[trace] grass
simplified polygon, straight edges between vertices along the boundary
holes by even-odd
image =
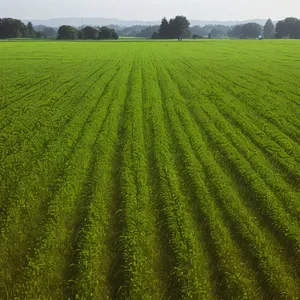
[[[300,225],[300,121],[300,88],[296,80],[300,75],[299,46],[297,40],[251,40],[152,41],[124,39],[123,42],[102,42],[16,41],[0,44],[0,228],[0,299],[299,299]]]

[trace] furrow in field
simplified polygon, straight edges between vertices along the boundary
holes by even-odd
[[[83,94],[76,95],[70,94],[68,95],[67,99],[61,99],[56,107],[51,102],[51,106],[47,101],[42,105],[36,106],[36,103],[33,103],[32,107],[29,111],[29,113],[26,117],[24,116],[11,128],[2,131],[3,140],[6,144],[6,152],[5,155],[7,160],[11,155],[16,153],[19,154],[22,150],[30,145],[35,142],[41,140],[40,135],[48,137],[49,124],[53,124],[54,129],[61,129],[61,122],[64,121],[66,125],[73,117],[72,113],[76,112],[76,104],[82,104],[82,100],[90,91],[94,86],[96,82],[91,83],[93,84],[87,83],[87,89],[82,89],[84,90]],[[21,135],[25,141],[23,146],[18,140]],[[27,116],[29,121],[25,121]]]
[[[292,81],[290,76],[293,72],[291,68],[289,68],[289,72],[286,72],[286,63],[281,65],[282,59],[282,53],[276,57],[270,57],[267,62],[264,57],[257,57],[258,51],[254,60],[249,63],[249,59],[245,59],[245,55],[249,55],[249,48],[242,57],[236,52],[227,53],[219,49],[213,49],[217,51],[218,56],[211,56],[211,51],[202,53],[201,61],[197,56],[191,55],[189,61],[198,62],[203,63],[203,56],[210,61],[211,69],[218,72],[219,68],[216,68],[217,65],[230,63],[230,68],[224,68],[224,72],[220,73],[220,75],[224,75],[229,72],[233,76],[224,76],[228,79],[235,79],[232,81],[236,81],[236,77],[242,83],[240,87],[247,88],[248,92],[255,91],[259,93],[267,91],[275,96],[285,96],[285,101],[290,102],[291,107],[286,107],[289,111],[292,107],[296,107],[299,103],[299,87]],[[283,95],[283,86],[286,88]],[[232,60],[233,54],[235,59]],[[241,70],[245,70],[245,72],[241,72]],[[292,74],[297,76],[297,73]]]
[[[118,223],[119,217],[119,205],[118,201],[119,193],[118,185],[121,143],[124,106],[126,100],[126,92],[129,81],[128,74],[128,70],[132,61],[130,52],[120,74],[120,79],[118,82],[118,87],[114,90],[116,101],[107,118],[94,149],[94,154],[93,169],[90,175],[90,184],[87,188],[86,192],[91,202],[85,211],[86,217],[83,223],[82,228],[81,238],[78,243],[78,251],[76,255],[76,277],[73,278],[72,291],[73,297],[79,297],[79,299],[104,299],[111,298],[116,292],[117,281],[115,277],[118,270],[117,244],[120,227]]]
[[[0,94],[0,298],[7,299],[289,299],[299,299],[300,232],[299,173],[300,152],[299,89],[294,79],[299,75],[298,49],[293,41],[207,41],[202,42],[100,43],[96,42],[80,43],[1,43]]]
[[[231,108],[222,101],[218,101],[216,106],[218,106],[224,116],[233,126],[237,128],[246,136],[247,136],[249,141],[264,153],[266,158],[280,171],[278,172],[285,174],[284,177],[286,177],[288,181],[296,185],[300,184],[299,158],[299,154],[297,152],[295,158],[289,155],[281,146],[269,139],[269,137],[253,123],[250,118],[248,118],[246,114],[241,114],[241,110],[237,113],[237,109]]]
[[[207,162],[203,161],[203,154],[201,164],[198,161],[189,140],[184,131],[180,121],[175,111],[173,104],[178,95],[171,82],[167,79],[168,75],[162,70],[161,77],[165,92],[164,95],[164,101],[174,134],[177,141],[176,146],[179,150],[182,156],[183,173],[193,190],[195,203],[194,206],[201,217],[205,219],[206,225],[209,230],[210,240],[213,245],[216,258],[216,270],[219,275],[219,279],[217,282],[221,295],[234,299],[244,297],[261,299],[262,291],[258,284],[255,272],[247,258],[243,257],[242,253],[237,243],[231,237],[231,233],[225,222],[226,220],[223,212],[219,209],[217,199],[213,199],[211,192],[215,195],[216,190],[210,191],[208,182],[211,180],[211,173],[207,172]],[[218,191],[220,191],[221,195],[225,193],[223,183],[218,182]]]
[[[288,105],[283,108],[291,113],[298,107],[299,103],[299,94],[293,92],[300,87],[295,88],[295,87],[290,85],[290,83],[283,80],[279,80],[275,81],[275,76],[271,76],[267,73],[263,72],[263,77],[257,68],[252,68],[247,65],[247,72],[244,76],[239,74],[240,68],[236,63],[231,68],[224,73],[225,77],[227,72],[234,76],[228,76],[232,81],[239,80],[237,86],[247,89],[250,93],[255,95],[255,91],[259,90],[259,94],[263,92],[268,92],[273,97],[268,99],[270,99],[270,103],[265,104],[270,105],[280,104],[278,100],[284,97],[284,100]]]
[[[245,185],[253,195],[253,199],[257,203],[260,213],[269,219],[276,230],[287,242],[293,246],[293,250],[295,254],[298,253],[300,239],[298,222],[285,210],[283,206],[274,194],[274,193],[264,182],[256,171],[251,168],[251,163],[244,158],[239,152],[223,135],[207,117],[203,111],[199,108],[195,110],[194,106],[191,111],[196,121],[206,134],[211,142],[226,158],[237,174],[240,179],[240,183]]]
[[[7,95],[6,99],[14,99],[13,95],[8,95],[13,91],[15,91],[15,95],[18,96],[24,92],[29,90],[36,85],[41,78],[40,75],[41,65],[37,64],[32,64],[33,63],[27,60],[23,62],[19,62],[17,65],[13,66],[13,72],[18,76],[14,76],[12,80],[7,80],[8,75],[12,69],[5,68],[4,70],[9,71],[3,75],[4,81],[2,81],[3,85],[4,85],[3,92]],[[42,68],[43,74],[49,74],[52,81],[55,79],[52,73],[58,72],[60,75],[64,70],[66,65],[70,68],[79,71],[80,67],[78,66],[78,62],[67,63],[63,63],[57,64],[55,60],[47,60],[43,62],[43,66]]]
[[[52,92],[55,86],[55,92],[62,90],[62,95],[65,96],[69,92],[76,88],[77,89],[79,88],[83,78],[87,78],[82,76],[91,69],[90,68],[94,66],[96,62],[93,62],[83,67],[80,63],[80,66],[67,65],[65,69],[60,73],[55,73],[58,71],[54,71],[50,76],[33,83],[31,81],[25,88],[20,90],[20,96],[15,93],[9,93],[5,94],[5,102],[0,108],[0,115],[2,116],[12,111],[17,111],[21,109],[23,110],[31,105],[32,98],[35,98],[35,105],[41,101],[45,102],[43,95],[48,92]],[[70,79],[69,69],[73,70],[71,78]],[[43,85],[40,84],[45,82],[45,84]],[[9,101],[11,96],[12,100]],[[103,66],[106,64],[104,62]],[[99,69],[98,67],[96,73]],[[35,96],[40,96],[38,98]],[[77,74],[74,76],[73,74]]]
[[[2,207],[12,199],[18,190],[18,185],[24,177],[28,176],[36,166],[36,162],[41,160],[46,156],[50,155],[51,151],[56,147],[61,149],[65,147],[62,140],[68,144],[73,144],[71,137],[74,133],[79,134],[81,126],[76,129],[70,129],[79,118],[84,118],[84,114],[88,114],[89,111],[93,106],[99,96],[95,96],[93,93],[98,91],[100,87],[104,87],[102,93],[104,93],[109,83],[112,79],[112,75],[113,71],[106,70],[92,86],[88,86],[88,89],[84,91],[84,96],[80,95],[79,101],[73,104],[69,102],[54,109],[46,110],[44,115],[40,112],[40,117],[39,126],[32,127],[32,131],[28,131],[27,135],[31,135],[28,141],[25,135],[26,131],[21,133],[18,132],[15,139],[22,134],[23,140],[21,144],[13,147],[13,152],[9,154],[9,147],[6,147],[5,153],[1,153],[2,158],[0,176],[4,173],[3,178],[5,191],[2,195],[3,198],[0,204],[5,212],[6,208]],[[30,130],[31,126],[27,125],[27,130]],[[51,131],[48,124],[56,124],[51,126]],[[116,66],[117,70],[120,66]],[[5,133],[2,134],[5,138]],[[54,119],[49,119],[49,117]]]
[[[292,105],[290,105],[283,95],[278,97],[276,93],[266,93],[266,89],[257,90],[254,83],[251,87],[247,87],[248,80],[236,77],[235,71],[232,71],[226,75],[216,71],[212,71],[212,75],[218,84],[223,83],[222,88],[234,96],[235,99],[244,104],[254,112],[268,121],[277,126],[281,126],[282,130],[294,140],[299,141],[300,122],[295,113],[298,105],[295,105],[293,109],[291,109]],[[290,128],[293,132],[288,132]],[[281,124],[286,124],[286,126],[282,126]],[[289,119],[285,117],[289,115]]]
[[[51,198],[55,199],[55,195],[63,184],[64,176],[65,175],[63,169],[69,167],[70,159],[74,154],[83,136],[84,131],[94,113],[98,105],[102,106],[101,100],[102,96],[106,94],[109,84],[112,79],[110,77],[105,88],[102,90],[103,94],[95,98],[95,102],[90,103],[86,102],[86,114],[77,114],[67,131],[66,135],[62,135],[49,149],[39,162],[39,164],[20,182],[15,195],[10,203],[3,225],[2,238],[0,242],[1,256],[1,263],[7,274],[1,274],[5,279],[5,283],[9,289],[17,279],[22,268],[26,263],[25,254],[32,254],[39,237],[43,237],[43,227],[40,226],[45,220],[44,212],[51,203]],[[65,145],[72,138],[72,134],[74,138],[70,144]],[[102,91],[100,86],[98,92]],[[14,232],[19,232],[18,236]],[[113,71],[110,76],[113,77]]]
[[[169,126],[167,122],[161,98],[161,87],[158,83],[159,78],[157,77],[155,68],[150,61],[145,78],[145,85],[151,93],[147,93],[147,99],[149,123],[152,132],[153,144],[152,148],[153,154],[153,162],[150,163],[153,167],[153,174],[156,174],[158,191],[156,204],[159,210],[159,222],[168,260],[168,264],[171,268],[169,276],[169,293],[170,297],[179,298],[193,298],[214,299],[215,295],[210,272],[206,246],[203,237],[203,232],[197,232],[198,228],[188,206],[187,199],[182,193],[178,174],[179,169],[175,168],[175,156],[172,149],[173,147],[168,131]]]
[[[238,80],[238,79],[223,87],[221,83],[222,78],[218,83],[215,79],[216,77],[215,73],[210,74],[211,71],[200,72],[196,69],[194,78],[190,75],[191,82],[199,84],[203,87],[204,92],[201,90],[197,92],[213,101],[218,101],[218,104],[226,104],[238,108],[240,113],[244,112],[246,118],[248,115],[254,122],[256,130],[260,130],[260,135],[267,135],[267,140],[270,140],[270,136],[274,141],[273,146],[275,142],[286,151],[294,154],[295,159],[299,160],[299,153],[295,148],[299,148],[298,139],[296,134],[294,133],[298,131],[292,126],[283,126],[288,122],[286,115],[279,119],[278,117],[283,114],[281,110],[279,114],[275,115],[274,110],[278,110],[277,105],[268,110],[265,120],[261,119],[261,113],[265,109],[254,107],[248,107],[253,102],[256,106],[258,105],[257,101],[243,101],[250,95],[246,94],[240,95],[236,93],[232,94],[232,92],[228,93],[226,89],[227,86],[234,86]],[[191,71],[192,65],[188,62],[182,62],[182,64],[187,66],[186,71],[190,73],[194,71]],[[274,127],[270,135],[270,131],[266,132],[267,126]],[[270,95],[266,94],[262,97],[267,104],[266,97],[270,97]],[[201,82],[194,80],[200,76]],[[274,118],[270,119],[273,114]],[[281,139],[277,138],[282,135]],[[275,147],[279,148],[276,144]],[[256,97],[259,98],[258,94]]]
[[[47,90],[40,88],[40,94],[35,95],[28,100],[26,105],[23,100],[17,107],[9,107],[6,112],[1,112],[2,120],[2,125],[1,130],[10,132],[13,128],[14,132],[21,128],[22,133],[27,133],[26,129],[32,131],[36,130],[41,124],[44,112],[49,114],[54,108],[58,109],[62,106],[69,104],[70,102],[74,103],[75,99],[83,98],[86,94],[101,77],[104,72],[102,71],[96,80],[84,80],[88,71],[90,66],[85,69],[81,69],[80,75],[76,74],[76,76],[66,80],[71,86],[65,87],[65,82],[60,82],[66,77],[65,73],[61,74],[52,82],[52,86]],[[23,118],[27,120],[26,124],[21,124],[17,117]],[[101,69],[104,69],[108,62],[107,60],[101,65]],[[51,110],[48,111],[50,106]],[[82,83],[83,79],[85,83]]]
[[[60,88],[64,88],[64,90],[68,90],[70,88],[64,85],[75,82],[78,84],[82,82],[81,76],[85,71],[89,71],[85,79],[93,76],[99,71],[99,67],[95,71],[93,66],[99,66],[99,62],[101,60],[107,62],[111,62],[111,55],[115,55],[119,52],[116,50],[113,51],[100,53],[96,53],[91,57],[84,57],[74,56],[75,60],[70,61],[65,59],[60,60],[59,64],[57,63],[58,59],[56,53],[52,55],[57,57],[53,60],[50,54],[49,59],[44,59],[42,70],[44,74],[51,74],[49,82],[50,83],[55,86],[60,83]],[[5,84],[6,89],[4,91],[6,95],[5,99],[9,100],[10,98],[15,99],[19,96],[19,90],[21,93],[20,97],[24,97],[23,92],[29,90],[39,83],[35,81],[40,80],[39,73],[41,70],[40,66],[26,61],[20,65],[17,71],[22,71],[23,77],[19,76],[14,77],[15,80],[11,80]],[[51,49],[47,49],[49,53],[51,53]],[[43,51],[40,55],[46,54]],[[69,70],[72,70],[71,77]],[[12,89],[15,93],[10,93]],[[7,76],[3,76],[4,80]],[[25,98],[19,98],[23,100]]]
[[[249,162],[252,168],[256,170],[264,181],[281,201],[284,206],[292,216],[293,216],[300,221],[300,212],[299,193],[296,189],[297,185],[290,185],[283,179],[289,176],[273,169],[270,163],[259,149],[244,135],[242,131],[228,123],[226,118],[223,117],[224,110],[221,110],[218,106],[202,105],[202,108],[205,113],[214,123],[216,127],[226,135],[228,139]]]
[[[36,83],[35,84],[30,86],[29,91],[26,88],[26,93],[22,94],[20,98],[15,99],[15,97],[13,97],[13,101],[8,102],[7,99],[7,97],[5,97],[5,103],[1,103],[0,110],[1,114],[3,114],[3,112],[2,111],[8,108],[10,108],[11,105],[21,100],[23,101],[27,96],[30,96],[40,90],[43,89],[50,84],[50,80],[48,80],[52,77],[50,76],[40,80]],[[3,99],[2,101],[4,102]],[[23,102],[22,105],[23,107]]]
[[[225,91],[221,91],[221,85],[214,82],[211,77],[206,76],[203,72],[196,71],[196,78],[201,78],[201,82],[197,81],[197,84],[201,84],[202,89],[197,91],[201,93],[200,94],[210,98],[210,100],[217,101],[219,105],[221,103],[225,105],[225,101],[227,101],[227,105],[233,105],[237,108],[238,104],[239,104],[241,112],[244,111],[246,116],[251,116],[252,122],[256,124],[260,129],[266,135],[268,139],[272,139],[290,155],[298,161],[300,160],[299,154],[300,148],[295,136],[289,137],[287,134],[291,134],[291,128],[288,130],[286,135],[282,130],[283,122],[286,122],[285,118],[281,118],[281,120],[276,120],[276,124],[269,119],[270,114],[268,114],[268,119],[264,120],[261,116],[261,113],[259,109],[254,110],[248,107],[246,103],[239,101],[239,103],[235,100],[231,94],[230,95]],[[192,66],[187,62],[181,62],[186,65],[189,74]],[[192,85],[193,80],[193,76],[190,76]],[[179,65],[182,67],[182,64]]]
[[[263,75],[263,81],[270,82],[277,80],[282,83],[286,84],[292,82],[285,80],[291,78],[290,75],[294,73],[295,77],[299,71],[299,67],[298,60],[295,61],[297,54],[293,45],[289,45],[285,44],[285,48],[289,51],[277,51],[279,44],[273,44],[268,50],[272,49],[274,51],[266,51],[266,47],[260,47],[259,50],[256,46],[251,49],[252,45],[250,43],[243,45],[245,47],[237,49],[238,44],[234,42],[232,44],[228,43],[223,43],[223,41],[217,45],[219,46],[214,48],[214,43],[205,43],[205,48],[201,48],[201,57],[205,56],[205,60],[208,59],[212,62],[216,61],[219,62],[229,61],[230,66],[238,66],[241,70],[245,69],[257,72]],[[192,46],[189,50],[189,54],[192,53],[194,58],[196,53],[199,54],[199,49],[198,47],[192,52]],[[287,66],[287,61],[292,59],[294,64],[290,64],[288,69]],[[293,83],[293,87],[295,87],[296,92],[300,87]],[[215,55],[211,55],[212,49]],[[248,59],[251,55],[251,61]]]
[[[212,97],[218,97],[218,99],[227,100],[235,103],[235,105],[242,105],[248,114],[251,114],[252,117],[258,119],[262,118],[269,123],[276,127],[292,140],[297,144],[299,140],[299,130],[294,125],[289,122],[290,118],[286,118],[286,114],[293,118],[293,113],[284,114],[282,110],[277,107],[284,98],[279,99],[272,107],[268,108],[265,105],[269,102],[264,98],[272,99],[272,96],[264,91],[262,97],[263,101],[262,103],[258,93],[257,92],[254,98],[249,100],[249,93],[251,96],[251,91],[245,90],[242,86],[242,90],[234,88],[238,81],[239,80],[232,81],[218,72],[208,69],[203,70],[200,73],[199,68],[201,71],[201,64],[199,67],[195,67],[190,61],[182,61],[180,65],[186,65],[188,74],[196,74],[196,77],[200,77],[202,82],[204,82],[206,86],[204,96]],[[224,85],[224,81],[228,82],[228,84]],[[282,105],[285,105],[286,101],[284,100]],[[188,77],[192,79],[194,78],[190,75]],[[203,94],[202,90],[200,94]]]
[[[215,125],[211,124],[208,119],[205,123],[207,117],[202,112],[201,108],[195,108],[195,104],[192,104],[191,111],[201,113],[197,119],[199,126],[207,123],[210,127],[212,136],[216,139],[216,132],[221,140],[218,140],[217,146],[221,147],[223,145],[220,151],[223,153],[226,149],[224,146],[230,145],[229,147],[234,152],[229,154],[230,158],[230,162],[234,165],[240,165],[240,172],[247,172],[248,174],[244,184],[247,184],[248,188],[254,192],[253,187],[255,190],[256,200],[260,205],[263,214],[269,218],[276,230],[280,232],[284,240],[289,240],[294,246],[294,253],[298,254],[299,244],[299,238],[297,221],[288,213],[277,199],[273,192],[264,182],[256,171],[250,172],[251,168],[251,163],[244,158],[228,141],[219,130],[215,128]],[[190,93],[191,89],[184,88],[186,94],[188,90],[188,98],[193,99]],[[242,157],[238,160],[233,158],[235,157]],[[295,201],[291,204],[297,205]],[[188,100],[192,103],[195,101]]]
[[[164,243],[164,238],[161,232],[158,202],[159,178],[157,178],[155,170],[155,162],[153,150],[153,135],[151,125],[151,117],[148,112],[151,111],[151,102],[153,90],[153,82],[150,77],[155,78],[155,72],[151,77],[149,67],[151,64],[148,51],[145,51],[145,55],[142,58],[142,117],[144,140],[144,145],[146,153],[147,161],[148,184],[149,192],[148,212],[146,218],[151,218],[152,226],[148,241],[150,253],[149,257],[153,266],[153,270],[155,274],[155,278],[152,279],[153,288],[152,293],[152,299],[167,299],[172,294],[169,289],[168,283],[169,275],[172,271],[170,266],[168,263],[168,257]]]
[[[231,141],[238,150],[246,157],[253,168],[259,173],[261,177],[272,190],[281,200],[286,209],[288,209],[289,213],[299,219],[299,201],[297,200],[299,196],[294,186],[290,185],[283,180],[286,176],[273,169],[272,163],[265,156],[251,141],[246,134],[237,127],[227,123],[223,116],[226,111],[226,106],[224,106],[224,101],[218,101],[215,105],[214,101],[210,98],[203,97],[199,98],[198,93],[201,86],[197,86],[192,80],[188,82],[180,79],[173,70],[170,70],[172,78],[175,80],[178,85],[180,90],[187,98],[191,109],[197,106],[206,112],[219,130],[225,134],[229,141]],[[230,118],[234,115],[228,113],[228,118]],[[247,124],[245,120],[243,124]]]
[[[22,135],[30,133],[30,137],[35,136],[31,133],[50,125],[47,124],[55,124],[63,117],[60,113],[64,111],[64,107],[71,104],[74,105],[87,95],[94,86],[101,78],[105,72],[109,70],[111,65],[108,65],[110,61],[108,59],[101,63],[101,68],[97,68],[97,71],[101,71],[99,75],[94,78],[86,80],[86,77],[91,67],[95,65],[95,62],[83,67],[81,66],[79,70],[75,69],[72,71],[77,74],[70,78],[69,74],[65,74],[66,70],[63,71],[51,80],[51,85],[48,92],[43,89],[41,89],[40,93],[35,95],[34,102],[31,97],[26,105],[23,100],[17,107],[9,107],[8,112],[0,112],[0,117],[2,114],[2,124],[1,133],[6,136],[5,143],[9,144],[8,134],[12,131],[16,134],[22,134]],[[52,120],[54,116],[60,118]],[[26,123],[20,122],[26,119]],[[17,144],[12,141],[12,145]],[[65,77],[69,78],[66,82]],[[46,124],[42,122],[46,120]],[[69,85],[65,86],[67,82]],[[10,136],[13,138],[16,136]]]
[[[155,271],[153,259],[158,254],[153,252],[152,247],[152,243],[155,238],[155,220],[152,216],[151,213],[148,183],[148,164],[145,149],[145,145],[143,128],[142,91],[142,72],[141,57],[136,53],[129,78],[124,115],[121,151],[120,178],[120,195],[119,197],[120,207],[118,216],[120,229],[117,246],[119,258],[118,275],[116,276],[117,284],[116,288],[117,292],[116,297],[122,299],[161,298],[157,285],[159,282],[159,277]]]
[[[273,245],[268,235],[265,234],[255,216],[244,205],[240,200],[239,196],[232,187],[231,181],[214,160],[210,153],[214,150],[208,148],[203,142],[201,143],[202,138],[197,132],[197,127],[196,123],[192,121],[187,107],[180,101],[178,103],[173,100],[173,102],[178,114],[178,119],[174,123],[182,121],[185,125],[185,131],[190,136],[190,140],[197,154],[198,159],[201,160],[207,175],[210,179],[210,184],[223,210],[227,212],[229,217],[230,222],[234,224],[235,232],[241,236],[243,240],[247,242],[250,249],[260,248],[254,255],[254,259],[258,260],[258,264],[269,285],[268,294],[284,294],[294,296],[300,291],[297,288],[297,278],[292,269],[285,261],[284,257],[278,254],[280,250],[279,245]],[[278,271],[269,272],[277,267]],[[171,88],[175,90],[176,86]]]
[[[49,290],[51,290],[51,295],[65,295],[68,288],[68,283],[66,278],[72,271],[72,264],[75,262],[70,259],[76,250],[74,247],[74,239],[78,234],[78,229],[84,216],[81,216],[82,210],[88,203],[89,199],[85,199],[85,186],[90,184],[89,179],[94,160],[93,155],[95,146],[104,126],[103,125],[114,105],[114,92],[119,78],[116,77],[108,87],[108,91],[103,97],[99,98],[97,105],[89,118],[80,143],[74,153],[68,164],[68,168],[64,172],[64,181],[62,185],[49,206],[48,213],[48,219],[45,230],[45,238],[40,247],[36,251],[36,255],[33,259],[29,261],[26,277],[24,293],[26,299],[31,299],[38,295],[46,298],[49,297]],[[98,105],[102,102],[106,103],[103,107]]]

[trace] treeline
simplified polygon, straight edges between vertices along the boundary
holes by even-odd
[[[114,25],[99,27],[86,26],[77,28],[66,25],[61,26],[59,29],[42,25],[34,26],[29,21],[26,26],[21,20],[9,18],[0,19],[0,39],[15,38],[33,38],[72,39],[84,39],[88,40],[107,39],[116,39],[120,36],[160,39],[205,38],[237,38],[241,39],[256,38],[285,38],[300,39],[300,20],[296,18],[290,17],[280,21],[275,24],[269,19],[264,26],[256,23],[250,23],[233,26],[217,25],[206,25],[202,27],[197,25],[190,27],[190,23],[185,16],[177,16],[168,20],[164,17],[160,25],[147,26],[141,25],[135,25],[128,27],[122,27]]]
[[[35,26],[30,22],[28,22],[26,26],[22,21],[21,21],[17,19],[7,18],[2,18],[4,19],[0,19],[0,39],[17,38],[52,38],[56,37],[57,33],[57,29],[55,28],[44,26],[43,25]]]
[[[62,40],[73,40],[77,39],[90,40],[95,40],[100,39],[98,40],[111,39],[118,39],[119,37],[115,30],[111,28],[109,28],[105,26],[101,27],[97,27],[87,26],[77,29],[74,27],[67,25],[62,25],[58,30],[58,34],[57,39]]]
[[[265,25],[261,26],[255,23],[250,23],[242,25],[236,25],[228,32],[228,36],[234,38],[238,38],[242,39],[247,38],[253,38],[257,37],[261,35],[262,37],[270,39],[271,38],[276,38],[280,39],[283,38],[300,39],[300,20],[296,18],[290,17],[278,22],[274,25],[271,19],[268,19]]]
[[[21,20],[9,18],[0,19],[0,39],[19,38],[56,38],[61,40],[90,39],[118,39],[119,36],[113,28],[103,27],[94,27],[88,26],[77,28],[71,26],[65,25],[61,26],[58,30],[56,28],[48,27],[41,25],[37,26],[33,26],[30,21],[26,26]]]
[[[191,38],[191,37],[195,39],[208,37],[209,38],[223,38],[228,36],[228,32],[232,29],[232,26],[218,25],[206,25],[202,27],[200,26],[196,26],[190,27],[190,23],[185,16],[176,16],[175,18],[171,18],[169,21],[164,17],[161,22],[161,24],[156,32],[153,32],[152,39],[176,39]]]
[[[224,38],[228,36],[228,31],[230,31],[231,30],[233,26],[219,25],[206,25],[202,27],[198,25],[192,27],[190,27],[191,35],[192,33],[192,38],[202,38],[206,37],[217,38]]]
[[[46,38],[56,38],[57,36],[57,34],[58,28],[50,27],[42,25],[35,25],[37,26],[33,26],[33,27],[35,31],[40,33],[41,37]]]
[[[262,36],[263,27],[260,25],[256,23],[248,23],[241,25],[237,25],[232,28],[232,29],[228,31],[228,36],[232,38],[248,39],[255,38]]]
[[[286,20],[280,21],[276,24],[275,34],[275,38],[285,38],[300,39],[300,21],[299,19],[290,17],[285,19]]]
[[[109,28],[113,28],[119,36],[128,37],[134,37],[147,38],[151,38],[151,37],[153,33],[158,31],[159,27],[159,25],[134,25],[127,27],[125,27],[117,25],[108,25]]]
[[[188,38],[202,38],[206,37],[211,38],[220,38],[227,37],[244,39],[259,38],[285,38],[300,39],[300,20],[292,17],[286,19],[278,22],[274,25],[271,19],[268,19],[264,26],[253,22],[234,26],[213,25],[207,25],[203,27],[197,26],[190,28],[190,24],[186,17],[182,16],[177,16],[169,21],[164,17],[158,30],[152,34],[152,39],[172,39],[179,38],[177,39]]]
[[[37,32],[33,29],[33,26],[31,22],[30,22],[26,25],[22,22],[20,20],[9,18],[4,18],[0,19],[0,39],[13,38],[30,38],[35,37],[37,36]]]
[[[109,25],[110,28],[114,28],[119,35],[119,36],[134,37],[147,38],[151,38],[154,33],[158,33],[160,25],[152,25],[148,26],[144,25],[135,25],[127,27],[123,27],[115,25]],[[222,38],[227,37],[228,31],[232,29],[233,26],[219,25],[206,25],[202,27],[198,25],[196,25],[189,28],[190,33],[189,33],[188,37],[195,35],[198,37],[207,37],[210,33],[212,38]]]

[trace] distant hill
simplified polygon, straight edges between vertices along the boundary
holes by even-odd
[[[57,18],[45,20],[22,20],[25,22],[31,21],[35,25],[43,25],[53,27],[58,27],[62,25],[69,25],[73,26],[88,25],[97,26],[95,25],[102,26],[115,25],[123,27],[129,27],[135,25],[155,25],[160,24],[160,20],[154,21],[130,20],[122,20],[114,18],[81,18],[75,17],[73,18]],[[200,26],[209,25],[225,25],[230,26],[234,25],[247,23],[251,22],[255,22],[259,24],[264,25],[267,19],[252,19],[254,20],[236,21],[219,21],[215,20],[211,21],[199,20],[190,20],[191,26],[200,25]]]
[[[219,25],[232,26],[241,24],[252,23],[252,22],[257,23],[261,25],[263,25],[266,23],[267,19],[250,19],[252,20],[237,21],[239,20],[233,21],[221,21],[215,20],[209,21],[193,20],[189,20],[191,24],[191,26],[200,25],[200,26],[209,25]]]
[[[98,25],[99,26],[116,25],[124,27],[127,27],[135,25],[155,25],[160,23],[160,21],[151,21],[131,20],[127,21],[114,18],[79,18],[75,17],[73,18],[59,18],[44,20],[22,20],[25,22],[31,21],[34,25],[43,25],[53,27],[58,27],[62,25],[69,25],[73,26],[90,25],[94,26]]]

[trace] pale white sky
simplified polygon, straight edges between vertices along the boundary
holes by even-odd
[[[64,17],[92,17],[115,18],[126,20],[160,20],[163,16],[172,17],[178,14],[182,14],[186,16],[190,19],[207,20],[241,20],[261,18],[263,19],[270,17],[275,20],[282,19],[289,16],[300,17],[300,0],[147,0],[149,1],[141,0],[0,0],[0,17],[12,17],[22,19],[44,19]]]

